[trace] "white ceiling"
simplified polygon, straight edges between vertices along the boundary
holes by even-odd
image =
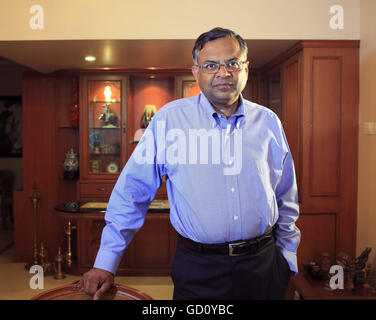
[[[60,70],[109,68],[132,69],[155,67],[160,68],[189,68],[192,64],[191,52],[194,44],[194,40],[55,40],[46,41],[0,41],[0,57],[6,58],[0,61],[0,67],[9,64],[8,60],[42,73],[48,73]],[[251,62],[251,67],[258,69],[297,43],[299,40],[246,40],[249,51],[248,57]],[[86,55],[92,55],[96,56],[96,61],[91,63],[84,60]]]

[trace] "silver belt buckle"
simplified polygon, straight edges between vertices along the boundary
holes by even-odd
[[[244,255],[244,253],[234,253],[233,250],[234,252],[234,247],[242,244],[247,244],[247,242],[243,241],[239,242],[233,243],[229,243],[229,256],[237,256]]]

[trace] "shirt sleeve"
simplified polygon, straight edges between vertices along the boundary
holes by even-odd
[[[279,216],[277,221],[276,238],[276,245],[280,248],[282,253],[289,265],[292,272],[296,275],[298,271],[296,252],[300,242],[300,230],[296,227],[295,223],[299,215],[298,195],[294,165],[291,153],[287,145],[286,137],[282,131],[283,139],[288,151],[284,157],[282,175],[276,189],[276,195],[279,213]]]
[[[164,164],[158,164],[157,158],[156,129],[156,125],[157,113],[143,135],[120,175],[111,194],[105,216],[105,220],[106,224],[102,232],[101,242],[93,268],[98,268],[103,269],[115,274],[120,262],[125,249],[129,245],[135,234],[142,226],[144,222],[146,213],[156,193],[161,185],[163,176],[165,173]]]

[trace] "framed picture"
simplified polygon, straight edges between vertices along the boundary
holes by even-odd
[[[22,96],[0,96],[0,157],[22,157]]]

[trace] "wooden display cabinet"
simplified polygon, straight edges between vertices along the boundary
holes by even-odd
[[[128,80],[126,76],[104,76],[83,76],[80,80],[81,95],[80,106],[80,153],[81,159],[80,174],[81,180],[116,180],[121,168],[125,163],[127,156],[127,129],[127,86]]]
[[[175,99],[175,75],[171,73],[150,75],[146,73],[137,73],[124,75],[81,75],[80,80],[80,126],[79,131],[80,179],[77,183],[76,194],[76,199],[82,203],[90,201],[108,201],[119,174],[126,163],[137,144],[135,134],[141,127],[141,121],[146,105],[154,105],[157,110],[167,103]],[[144,225],[127,248],[118,269],[118,275],[169,275],[172,261],[176,246],[176,233],[170,224],[168,210],[156,213],[149,209]],[[66,221],[70,220],[74,226],[72,242],[73,265],[69,272],[75,274],[81,274],[92,267],[100,244],[102,230],[105,224],[103,211],[89,214],[72,214],[59,212],[59,216]],[[160,199],[168,199],[164,181],[155,198]]]

